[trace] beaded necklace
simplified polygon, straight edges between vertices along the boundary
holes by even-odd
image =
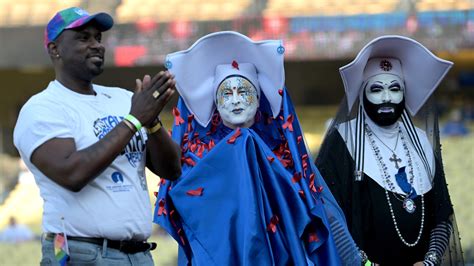
[[[397,161],[395,152],[398,142],[399,137],[402,141],[402,143],[405,153],[405,157],[408,158],[408,163],[407,161],[408,167],[409,183],[412,187],[410,193],[407,193],[409,197],[414,191],[413,187],[414,175],[414,171],[412,165],[412,159],[406,142],[404,136],[400,127],[398,127],[397,138],[395,146],[393,150],[384,143],[367,125],[367,132],[371,134],[371,136],[375,136],[380,142],[392,152],[392,157],[388,159],[392,162],[395,162],[395,167],[399,170],[398,162],[403,162],[399,157]],[[387,182],[390,189],[394,197],[405,204],[404,206],[405,210],[410,213],[413,213],[416,207],[411,199],[407,199],[406,197],[400,196],[395,192],[395,187],[391,179],[388,179],[384,182]],[[380,153],[379,147],[375,146],[374,151]],[[413,209],[409,210],[405,205],[413,206]],[[393,157],[396,160],[392,160]]]
[[[377,161],[381,173],[384,177],[384,183],[389,187],[391,191],[395,191],[395,187],[393,183],[390,179],[390,176],[387,171],[387,167],[384,162],[379,148],[375,142],[374,137],[373,139],[374,134],[371,130],[367,124],[365,124],[365,130],[367,134],[369,141]],[[421,237],[423,231],[424,225],[425,208],[424,203],[424,194],[421,195],[421,202],[422,208],[420,229],[416,240],[412,243],[408,243],[402,235],[399,229],[393,209],[393,208],[387,188],[384,186],[385,193],[393,223],[398,236],[403,243],[404,244],[409,247],[413,247],[417,245]],[[413,184],[414,178],[411,156],[406,142],[404,138],[400,126],[399,131],[403,145],[403,147],[408,159],[408,164],[410,180],[410,184]],[[404,209],[405,207],[405,201],[410,198],[408,194],[404,200]],[[412,200],[410,203],[413,204]],[[412,188],[413,191],[413,185]]]

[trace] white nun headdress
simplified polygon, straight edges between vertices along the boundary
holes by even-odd
[[[284,48],[281,40],[268,40],[255,42],[240,33],[229,31],[223,31],[209,34],[199,39],[188,49],[167,55],[165,66],[175,77],[177,89],[188,109],[193,113],[196,120],[199,124],[205,127],[209,124],[215,109],[214,101],[216,86],[225,78],[222,71],[216,71],[217,67],[221,65],[239,65],[253,64],[257,73],[256,77],[246,77],[257,84],[252,84],[264,93],[271,106],[273,116],[276,117],[280,113],[282,98],[277,91],[283,88],[285,79],[284,72]],[[237,69],[232,66],[233,72]]]
[[[414,40],[403,36],[391,35],[385,35],[377,38],[368,43],[358,54],[352,62],[344,66],[339,69],[344,85],[349,112],[351,110],[354,103],[359,96],[362,85],[368,78],[367,73],[378,69],[366,69],[366,66],[377,66],[377,64],[367,64],[371,58],[380,58],[379,72],[385,67],[382,64],[384,58],[388,59],[392,58],[398,60],[401,66],[401,73],[405,82],[405,95],[406,107],[411,115],[415,115],[425,103],[435,90],[448,71],[452,67],[453,63],[437,57],[421,44]]]

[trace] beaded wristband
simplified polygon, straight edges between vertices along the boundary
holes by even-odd
[[[124,117],[124,119],[125,119],[132,123],[135,127],[138,132],[142,127],[142,125],[140,121],[132,115],[130,114],[129,114]]]
[[[429,263],[430,261],[432,264],[433,265],[439,265],[441,262],[441,260],[437,253],[433,251],[428,251],[425,256],[424,260]]]
[[[369,266],[371,265],[371,263],[368,259],[368,257],[366,253],[362,250],[359,249],[359,253],[361,257],[361,265],[366,266],[368,265]]]

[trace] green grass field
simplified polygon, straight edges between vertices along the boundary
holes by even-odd
[[[474,180],[471,179],[474,172],[474,133],[469,136],[464,138],[448,138],[442,139],[443,149],[443,157],[447,181],[449,185],[450,194],[455,210],[466,262],[474,265]],[[41,246],[39,241],[32,242],[14,245],[4,244],[0,244],[0,266],[33,265],[38,265],[41,257]],[[307,135],[315,136],[315,140],[320,140],[324,131],[324,122],[335,112],[335,108],[299,108],[297,110],[303,129]],[[176,265],[177,244],[171,238],[164,236],[153,236],[152,241],[158,242],[158,248],[152,252],[156,265]],[[40,227],[39,223],[30,225],[37,234],[40,234]],[[170,118],[166,117],[163,119],[168,128],[171,123]],[[316,152],[317,146],[310,145],[313,153]],[[472,132],[474,132],[474,124],[470,126]]]

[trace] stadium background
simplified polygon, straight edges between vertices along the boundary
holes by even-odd
[[[116,24],[103,38],[106,48],[106,71],[95,81],[100,84],[133,89],[135,78],[162,71],[166,54],[187,48],[199,38],[208,33],[223,30],[236,30],[255,40],[272,39],[284,39],[286,84],[294,101],[311,150],[315,155],[323,135],[326,121],[334,114],[344,92],[337,68],[350,62],[364,45],[373,38],[386,34],[399,34],[416,39],[442,58],[454,61],[455,65],[441,85],[437,93],[442,124],[453,110],[461,111],[469,129],[474,130],[474,0],[291,0],[163,0],[50,0],[46,1],[24,0],[0,0],[0,205],[0,230],[6,226],[9,217],[14,216],[22,223],[29,225],[35,233],[40,234],[42,202],[32,178],[22,166],[12,142],[12,132],[20,108],[29,97],[45,88],[48,82],[55,77],[43,45],[44,24],[59,10],[72,6],[80,6],[91,12],[105,11],[113,16]],[[464,137],[443,137],[443,157],[467,262],[474,263],[474,192],[474,182],[471,174],[474,170],[474,137],[472,133]],[[14,245],[0,244],[0,265],[21,264],[39,264],[40,244],[36,242]],[[157,229],[156,239],[160,248],[153,255],[158,265],[174,264],[175,244]],[[149,185],[151,198],[158,182],[157,177],[149,176]],[[171,127],[172,118],[168,108],[163,116],[166,126]]]

